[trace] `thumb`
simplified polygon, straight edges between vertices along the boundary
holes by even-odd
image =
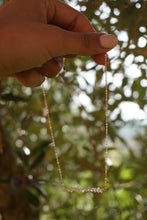
[[[103,54],[112,49],[117,44],[117,40],[115,36],[113,35],[104,34],[98,33],[77,33],[72,39],[72,44],[71,50],[75,50],[76,54],[90,56],[96,55]]]
[[[45,34],[47,48],[50,53],[51,57],[64,56],[69,54],[72,55],[78,55],[91,56],[101,54],[103,54],[110,50],[117,45],[117,38],[113,35],[99,33],[93,32],[75,32],[67,31],[57,27],[52,26],[51,30],[47,30],[48,34]]]

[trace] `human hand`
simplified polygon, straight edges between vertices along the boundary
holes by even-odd
[[[92,56],[96,63],[104,65],[105,61],[104,55],[117,44],[117,40],[115,36],[101,33],[96,33],[92,26],[84,15],[58,0],[11,0],[0,8],[0,37],[1,35],[0,43],[0,79],[6,77],[11,76],[16,78],[25,86],[34,87],[41,84],[41,79],[44,79],[44,76],[53,77],[57,75],[64,64],[63,57],[70,55],[77,55]]]

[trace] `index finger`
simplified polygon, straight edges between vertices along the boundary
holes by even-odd
[[[74,9],[68,5],[58,0],[47,0],[48,4],[48,23],[56,25],[64,29],[75,32],[96,32],[94,28],[92,26],[87,18],[81,13]],[[93,60],[98,64],[105,65],[105,54],[101,54],[93,56],[92,55]],[[103,33],[97,33],[100,35],[105,34]],[[107,58],[107,63],[109,63],[108,59]],[[110,50],[109,48],[108,51]]]
[[[86,17],[82,14],[68,5],[58,0],[48,0],[48,23],[53,24],[70,31],[81,32],[92,32],[96,31],[94,29]]]

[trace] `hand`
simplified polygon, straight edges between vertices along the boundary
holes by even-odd
[[[11,76],[17,78],[23,85],[33,87],[37,86],[41,84],[41,78],[48,77],[55,77],[63,66],[63,58],[67,55],[77,55],[91,56],[97,64],[104,64],[104,54],[111,49],[117,44],[117,40],[115,36],[101,33],[96,33],[92,26],[84,15],[58,0],[11,0],[0,8],[0,78]]]

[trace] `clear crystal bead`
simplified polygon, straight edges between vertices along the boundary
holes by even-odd
[[[76,192],[82,192],[82,193],[86,192],[99,193],[103,193],[104,189],[99,187],[95,188],[97,187],[91,187],[93,188],[89,187],[77,187],[73,188],[64,188],[64,191],[71,192],[69,193]]]

